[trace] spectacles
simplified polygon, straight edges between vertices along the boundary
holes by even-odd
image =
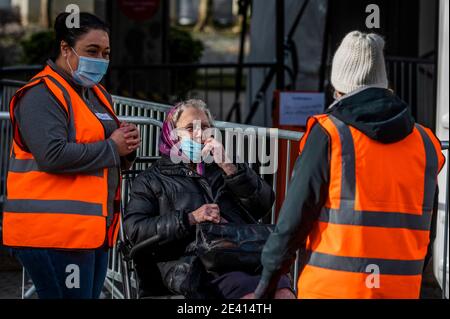
[[[181,130],[185,130],[191,132],[195,131],[195,130],[200,128],[201,127],[195,127],[195,128],[192,126],[188,126],[186,127],[181,127],[176,129]],[[201,128],[201,130],[204,131],[208,129],[211,129],[211,126],[207,125],[202,125]]]

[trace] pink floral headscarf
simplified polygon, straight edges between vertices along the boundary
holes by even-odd
[[[182,152],[178,145],[179,145],[179,137],[176,132],[176,123],[174,123],[173,116],[174,114],[182,104],[180,103],[170,109],[163,124],[162,130],[161,130],[159,146],[160,153],[170,157],[171,152],[175,152],[179,156],[184,159],[188,159]],[[204,171],[204,163],[198,163],[196,168],[197,174],[203,175]]]

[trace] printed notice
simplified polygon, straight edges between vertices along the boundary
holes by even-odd
[[[325,94],[323,93],[288,92],[280,92],[280,125],[286,125],[305,126],[306,124],[307,118],[314,115],[323,113],[325,108]]]

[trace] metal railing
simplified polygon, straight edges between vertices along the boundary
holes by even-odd
[[[435,128],[436,114],[428,105],[436,105],[437,89],[437,73],[436,62],[431,59],[425,59],[398,57],[388,57],[386,60],[386,66],[390,82],[390,86],[400,98],[406,102],[410,106],[414,117],[427,126],[433,129]]]
[[[0,79],[6,79],[20,81],[27,81],[30,79],[40,71],[43,69],[42,65],[14,65],[16,66],[11,66],[1,67],[0,70]]]

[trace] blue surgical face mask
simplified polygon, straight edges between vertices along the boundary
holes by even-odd
[[[191,139],[186,138],[181,140],[181,149],[184,154],[193,162],[196,163],[200,163],[202,154],[203,144],[201,144]]]
[[[72,75],[75,82],[81,86],[90,88],[98,84],[102,79],[106,73],[109,65],[109,61],[105,59],[90,58],[78,55],[72,47],[73,52],[79,57],[78,67],[77,70],[73,71],[67,59],[67,63],[72,72]]]

